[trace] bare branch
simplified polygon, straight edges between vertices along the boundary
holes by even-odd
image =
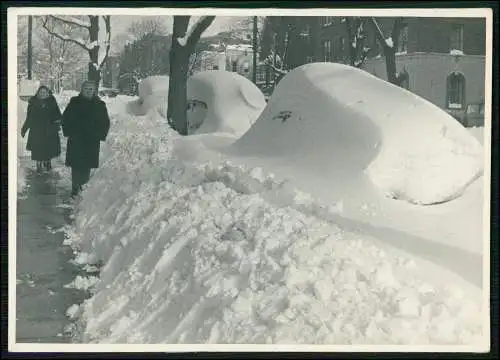
[[[375,18],[371,17],[370,20],[375,30],[375,34],[378,40],[382,47],[386,48],[387,47],[387,43],[385,41],[384,35],[378,23]]]
[[[63,41],[65,41],[73,43],[79,46],[88,51],[90,51],[89,47],[83,43],[77,40],[61,35],[49,29],[47,25],[48,18],[46,17],[42,23],[42,25],[46,30],[49,34]]]
[[[215,16],[205,16],[193,25],[193,28],[186,41],[187,47],[193,49],[200,38],[203,32],[211,25],[215,18]]]
[[[105,55],[99,67],[102,68],[103,66],[106,62],[109,55],[110,48],[111,44],[111,18],[108,14],[108,16],[103,16],[103,19],[105,23],[107,40],[106,38],[106,46]]]
[[[54,15],[47,15],[50,17],[55,20],[57,20],[66,24],[71,25],[77,26],[83,28],[89,29],[90,27],[90,25],[86,25],[81,22],[76,21],[76,19],[74,20],[65,19]]]

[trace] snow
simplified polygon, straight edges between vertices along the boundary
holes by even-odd
[[[251,81],[236,73],[218,70],[197,73],[189,78],[187,84],[187,102],[192,104],[187,113],[190,126],[190,133],[200,134],[213,133],[224,133],[239,136],[249,129],[266,105],[263,93]],[[129,105],[129,111],[137,115],[145,115],[151,111],[155,112],[166,118],[168,99],[169,76],[149,76],[141,81],[138,89],[139,101],[132,101]]]
[[[144,79],[139,83],[138,92],[140,101],[131,103],[130,106],[135,107],[134,113],[141,115],[145,115],[150,111],[159,112],[165,119],[167,114],[168,95],[169,83],[169,76],[163,75],[159,75],[155,76],[151,76]]]
[[[97,44],[99,45],[98,58],[98,66],[99,64],[98,70],[102,67],[107,54],[107,45],[110,44],[111,40],[111,32],[108,32],[106,28],[106,24],[104,18],[104,16],[99,16],[99,30]]]
[[[188,113],[190,123],[202,123],[195,132],[197,134],[210,133],[226,133],[239,136],[246,132],[255,121],[266,105],[264,95],[259,88],[246,78],[236,73],[225,71],[206,71],[195,74],[188,79],[188,101],[195,100],[206,104],[208,108],[204,112],[204,117],[195,121],[196,114],[195,110]]]
[[[450,55],[455,55],[453,56],[460,55],[464,55],[464,52],[462,50],[452,49],[450,51]]]
[[[268,154],[255,159],[261,166],[244,166],[242,157],[217,162],[214,154],[225,156],[220,148],[216,152],[209,140],[218,143],[219,133],[180,137],[166,126],[163,118],[155,111],[139,117],[125,112],[131,98],[119,96],[107,101],[112,122],[109,138],[102,146],[102,164],[91,179],[77,207],[74,227],[68,233],[67,243],[82,255],[79,263],[104,263],[92,297],[79,306],[78,315],[83,341],[94,343],[167,343],[382,344],[476,344],[489,335],[482,328],[482,308],[478,290],[461,282],[439,264],[428,263],[380,242],[390,231],[367,234],[361,229],[346,227],[343,215],[351,199],[325,207],[308,194],[297,189],[293,181],[284,181],[268,170],[282,171]],[[279,85],[297,91],[283,109],[295,104],[306,112],[307,102],[298,100],[296,93],[311,102],[306,81],[302,86]],[[200,151],[194,151],[201,158],[186,157],[187,145],[197,143]],[[270,101],[270,109],[287,100],[280,97],[278,88]],[[312,173],[302,160],[289,154],[303,173]],[[325,170],[320,176],[330,182],[330,189],[336,188],[336,180]],[[297,137],[287,131],[288,141],[303,150]],[[254,149],[269,146],[267,136],[253,144]],[[325,150],[322,136],[315,141],[319,151]],[[338,129],[346,136],[347,127],[337,120]],[[341,142],[335,150],[348,153]],[[274,131],[272,141],[283,142]],[[439,223],[445,228],[450,222],[446,218]],[[279,120],[281,127],[294,120],[293,116],[283,123]],[[321,73],[320,81],[331,80]],[[302,141],[310,140],[304,132]],[[454,217],[454,223],[464,218]]]
[[[132,110],[133,97],[120,96],[106,100],[112,124],[108,138],[101,148],[101,167],[95,171],[74,210],[74,224],[66,229],[65,244],[72,246],[77,254],[74,261],[93,275],[76,277],[69,287],[92,290],[91,298],[68,309],[67,315],[78,321],[83,342],[112,343],[367,344],[478,344],[490,339],[483,325],[482,284],[482,181],[476,181],[453,201],[425,207],[389,198],[373,182],[368,168],[375,162],[388,167],[400,164],[391,158],[395,153],[418,157],[423,152],[440,160],[457,150],[469,151],[483,143],[483,128],[466,129],[450,124],[442,111],[402,89],[374,80],[360,71],[330,64],[313,64],[293,71],[283,78],[267,105],[249,131],[231,133],[214,126],[212,131],[181,137],[169,128],[158,111],[146,111],[140,116]],[[238,124],[252,106],[246,105],[229,117],[240,98],[231,90],[237,82],[226,84],[219,75],[205,74],[188,83],[189,99],[207,103],[207,110],[220,100],[219,118]],[[168,94],[157,89],[165,80],[156,85],[146,79],[142,99]],[[464,142],[462,150],[445,141],[448,135]],[[450,181],[462,174],[445,168],[443,177]],[[425,171],[425,155],[419,167],[413,169],[412,176]],[[68,99],[66,94],[58,98],[62,110]],[[70,178],[66,168],[57,168],[66,178]],[[449,160],[460,166],[460,157]],[[99,280],[94,275],[100,265]]]
[[[198,18],[195,21],[190,24],[188,29],[183,37],[180,37],[176,38],[176,39],[180,45],[181,46],[183,47],[186,46],[187,42],[195,28],[206,18],[206,16],[202,16]]]
[[[420,204],[434,204],[458,197],[482,172],[483,150],[481,145],[453,118],[429,102],[361,70],[346,65],[329,63],[307,64],[295,69],[281,81],[264,111],[251,129],[233,145],[237,154],[278,158],[283,161],[300,162],[304,168],[328,179],[335,179],[337,185],[344,182],[349,186],[360,185],[354,179],[364,182],[368,181],[386,196]]]

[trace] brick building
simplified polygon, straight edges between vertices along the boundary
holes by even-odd
[[[406,18],[399,39],[399,43],[396,52],[396,64],[398,72],[404,72],[409,76],[404,87],[455,115],[463,113],[467,104],[484,101],[486,31],[485,18]],[[320,22],[321,53],[324,61],[348,63],[347,27],[340,17],[321,17]],[[387,79],[385,64],[385,60],[382,56],[382,50],[377,41],[374,31],[368,23],[366,45],[371,48],[363,69],[385,80]],[[386,37],[390,36],[395,18],[377,18],[378,22]],[[307,54],[304,62],[310,62],[310,54]]]

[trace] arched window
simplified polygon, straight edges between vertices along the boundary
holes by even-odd
[[[447,103],[446,105],[448,109],[463,109],[465,106],[465,77],[460,73],[454,72],[448,76],[447,81]]]

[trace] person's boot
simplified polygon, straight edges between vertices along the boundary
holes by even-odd
[[[47,171],[50,171],[52,168],[51,160],[49,160],[45,162],[45,166]]]
[[[41,172],[42,168],[42,162],[40,161],[36,161],[36,170],[37,172]]]

